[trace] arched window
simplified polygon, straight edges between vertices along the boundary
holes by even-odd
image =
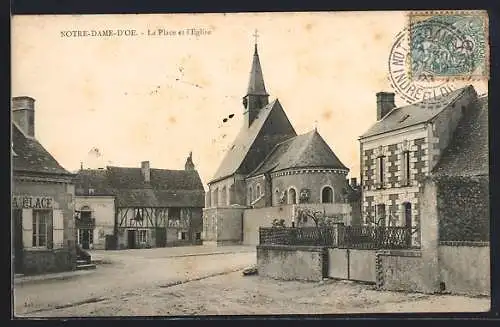
[[[221,190],[221,205],[225,206],[226,204],[227,206],[227,190],[225,185]]]
[[[256,189],[256,199],[260,197],[261,193],[260,184],[257,184]]]
[[[296,204],[297,202],[297,194],[296,190],[292,187],[291,187],[288,192],[288,204]]]
[[[247,196],[248,200],[248,204],[251,204],[253,201],[253,189],[250,185]]]
[[[280,196],[279,189],[276,189],[275,192],[275,198],[274,202],[277,206],[280,202]]]
[[[324,186],[321,193],[321,203],[333,203],[333,189],[329,186]]]
[[[212,198],[213,200],[213,206],[217,207],[219,203],[218,200],[218,188],[217,188],[215,189],[214,189]]]
[[[92,217],[92,211],[90,207],[88,206],[82,206],[80,210],[80,219],[84,220],[89,219]]]

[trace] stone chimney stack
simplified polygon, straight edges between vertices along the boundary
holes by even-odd
[[[377,104],[377,120],[380,120],[388,114],[392,109],[396,107],[394,97],[395,97],[395,93],[389,92],[378,92],[377,94],[376,92]]]
[[[357,178],[351,178],[351,187],[355,189],[356,187],[357,189]]]
[[[145,184],[146,183],[150,183],[150,165],[149,161],[142,161],[141,164],[141,169]]]
[[[27,96],[21,96],[17,97],[12,97],[12,119],[22,130],[26,135],[31,137],[35,137],[35,112],[34,105],[35,99]]]

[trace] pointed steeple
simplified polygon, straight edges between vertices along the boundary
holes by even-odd
[[[264,107],[269,103],[268,99],[269,95],[266,90],[262,71],[257,46],[257,30],[254,35],[255,39],[254,51],[247,94],[243,98],[243,104],[245,108],[245,123],[246,127],[250,127],[250,126],[256,117],[260,109]]]
[[[255,44],[255,48],[254,52],[252,65],[250,75],[249,83],[247,91],[247,95],[252,95],[267,96],[269,95],[266,90],[262,71],[259,58],[257,44]]]
[[[185,165],[185,170],[195,170],[195,168],[192,158],[192,152],[190,152],[189,155],[186,160]]]

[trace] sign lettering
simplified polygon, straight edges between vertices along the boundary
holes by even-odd
[[[12,201],[12,208],[21,208],[44,209],[48,209],[52,208],[53,203],[53,199],[51,197],[31,196],[13,196]]]

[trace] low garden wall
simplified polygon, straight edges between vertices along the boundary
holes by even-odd
[[[444,291],[458,294],[475,295],[490,295],[490,248],[488,242],[441,242],[438,251],[441,282],[445,284],[443,284]]]
[[[259,275],[284,280],[296,280],[319,281],[326,277],[325,270],[326,259],[324,247],[305,246],[269,245],[259,245],[257,248],[257,263]]]

